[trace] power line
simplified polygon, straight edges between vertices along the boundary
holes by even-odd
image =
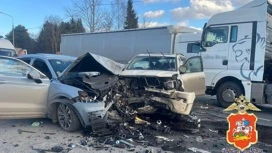
[[[126,4],[126,2],[123,2],[119,3],[104,3],[98,4],[94,4],[95,6],[106,5],[115,5],[122,4]],[[144,1],[141,0],[136,0],[138,1],[133,1],[133,3],[139,3]]]

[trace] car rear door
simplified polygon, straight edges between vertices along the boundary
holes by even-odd
[[[27,74],[31,71],[37,71],[37,70],[21,61],[12,58],[0,57],[0,118],[27,118],[46,117],[47,109],[47,101],[48,91],[50,83],[49,79],[39,72],[42,77],[41,79],[42,83],[37,83],[33,80],[27,78]]]
[[[197,95],[204,95],[206,90],[205,83],[205,75],[203,71],[203,67],[201,57],[199,56],[194,56],[196,57],[192,57],[187,60],[184,65],[186,68],[186,72],[180,75],[180,78],[182,82],[183,87],[186,93],[187,92],[193,92]]]

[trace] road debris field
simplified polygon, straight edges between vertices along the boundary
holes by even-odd
[[[0,132],[1,136],[0,143],[3,152],[63,152],[76,153],[80,152],[84,153],[91,152],[136,152],[140,153],[157,152],[198,152],[202,153],[217,152],[222,152],[223,149],[235,149],[230,145],[227,144],[225,136],[228,125],[224,116],[221,108],[217,107],[209,98],[203,98],[197,98],[191,114],[199,114],[200,122],[192,122],[182,118],[178,118],[174,117],[170,119],[168,115],[158,115],[158,114],[138,116],[127,122],[116,123],[100,131],[93,132],[91,128],[87,128],[77,132],[69,133],[62,130],[54,124],[49,119],[37,120],[5,120],[0,122]],[[271,134],[271,126],[266,119],[266,125],[261,123],[257,125],[259,133],[259,142],[252,147],[262,149],[264,153],[272,151],[272,142],[267,136]],[[271,118],[271,114],[264,112],[259,117]]]

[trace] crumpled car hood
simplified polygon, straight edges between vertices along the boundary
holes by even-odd
[[[177,74],[177,72],[175,71],[170,71],[154,70],[124,70],[120,75],[120,76],[133,77],[145,76],[148,77],[171,77],[175,74]]]
[[[97,72],[111,74],[116,75],[120,74],[125,67],[124,65],[116,62],[112,60],[105,57],[90,53],[86,53],[75,60],[62,74],[60,78],[61,81],[63,77],[64,78],[71,72]]]

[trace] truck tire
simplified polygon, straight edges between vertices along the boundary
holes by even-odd
[[[221,84],[218,88],[217,93],[217,98],[218,102],[221,107],[225,108],[232,104],[234,102],[234,98],[236,98],[243,94],[243,90],[241,86],[238,83],[231,81]]]
[[[74,132],[80,129],[81,125],[81,124],[77,115],[73,110],[72,108],[71,108],[67,105],[63,104],[59,104],[57,108],[57,116],[60,127],[64,130],[68,132]]]

